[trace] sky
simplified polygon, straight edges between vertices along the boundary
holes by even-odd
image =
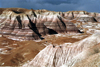
[[[75,10],[73,11],[80,11],[81,10],[91,12],[99,12],[100,14],[100,0],[0,0],[0,8],[13,8],[11,7],[16,8],[24,8],[31,9],[31,8],[36,10],[37,9],[44,9],[54,11],[61,11],[62,12],[71,11]]]

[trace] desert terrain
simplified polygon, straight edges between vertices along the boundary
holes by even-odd
[[[42,10],[38,10],[19,8],[0,8],[0,66],[13,66],[32,67],[99,67],[100,65],[100,57],[99,59],[100,53],[100,13],[89,12],[83,11],[77,11],[59,12],[51,11],[43,9]]]

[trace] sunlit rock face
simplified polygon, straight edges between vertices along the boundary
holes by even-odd
[[[100,13],[92,13],[84,11],[75,11],[61,12],[49,11],[44,9],[40,10],[35,10],[31,9],[31,10],[20,8],[0,8],[0,65],[3,66],[9,65],[13,66],[17,66],[21,64],[21,66],[26,67],[69,67],[99,67],[100,65],[100,57],[99,59],[100,53]],[[33,41],[25,41],[27,40],[35,40]],[[27,62],[24,64],[22,63]],[[14,41],[17,40],[19,41]],[[21,58],[23,59],[18,59]],[[31,58],[31,62],[30,60]]]
[[[70,33],[75,32],[73,33],[78,33],[80,32],[80,28],[82,28],[83,30],[83,28],[78,26],[75,24],[76,22],[73,23],[72,21],[85,22],[99,22],[99,20],[100,14],[98,13],[89,13],[85,11],[75,11],[61,12],[57,12],[45,10],[46,9],[40,10],[35,10],[31,9],[31,10],[20,8],[1,8],[0,19],[0,34],[1,34],[8,38],[15,40],[32,40],[45,39],[41,36],[43,36],[51,34],[66,33]]]
[[[94,17],[87,15],[79,15],[77,19],[79,20],[77,21],[88,22],[97,22],[97,21]]]
[[[98,65],[97,66],[98,67],[99,67],[100,63],[99,65],[98,63],[99,63],[97,59],[98,58],[98,57],[91,61],[91,60],[90,58],[93,57],[99,56],[100,50],[100,43],[99,45],[100,41],[100,33],[96,33],[78,42],[76,42],[72,44],[68,44],[64,45],[66,44],[60,46],[56,46],[52,45],[52,44],[48,46],[38,53],[34,59],[28,63],[24,64],[23,67],[28,67],[28,66],[32,67],[30,66],[37,67],[80,67],[80,62],[84,62],[84,64],[81,63],[82,66],[81,67],[87,66],[85,67],[90,67],[94,64],[95,64],[95,62],[96,59],[97,61],[97,62],[96,64],[98,64]],[[89,60],[87,61],[86,62],[88,63],[85,63],[85,60]],[[91,63],[92,61],[93,64],[91,65]],[[97,65],[94,65],[95,66]]]
[[[68,32],[76,32],[76,33],[78,32],[78,28],[71,22],[67,20],[64,17],[63,19],[63,14],[54,12],[55,13],[48,11],[44,10],[38,11],[30,10],[22,9],[20,10],[19,8],[19,12],[17,8],[16,9],[12,9],[8,8],[10,9],[5,9],[0,16],[0,34],[1,34],[8,38],[15,40],[33,40],[42,39],[42,36],[49,34],[67,33]],[[70,13],[69,16],[71,16]],[[43,11],[43,15],[42,13]],[[46,13],[47,12],[49,13]]]

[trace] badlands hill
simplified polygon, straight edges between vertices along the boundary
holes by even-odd
[[[100,61],[99,57],[100,51],[100,13],[96,13],[83,11],[77,11],[59,12],[51,11],[43,9],[41,10],[36,10],[30,9],[30,10],[22,8],[0,8],[0,65],[3,66],[21,66],[26,67],[30,66],[35,67],[99,67],[100,65],[99,61]]]
[[[60,14],[61,13],[52,12],[44,10],[38,10],[40,11],[36,10],[37,11],[30,9],[32,10],[22,9],[14,9],[14,8],[12,9],[8,8],[10,9],[5,9],[0,16],[0,24],[1,22],[0,27],[1,25],[0,29],[0,33],[4,35],[8,35],[6,37],[15,39],[19,40],[17,39],[22,40],[31,40],[44,39],[41,36],[49,34],[54,34],[68,32],[77,32],[79,31],[77,27],[71,22],[63,18]]]

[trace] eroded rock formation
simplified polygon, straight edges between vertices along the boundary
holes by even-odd
[[[95,56],[99,54],[97,53],[100,53],[100,45],[97,45],[100,43],[100,33],[95,33],[97,34],[94,34],[89,37],[82,40],[78,42],[76,42],[72,44],[63,45],[59,46],[50,45],[45,48],[41,51],[40,50],[40,54],[39,52],[34,59],[28,63],[22,66],[25,67],[29,66],[38,67],[64,67],[62,66],[69,67],[73,67],[73,66],[75,67],[74,65],[76,65],[76,67],[81,67],[80,66],[79,63],[85,60],[91,56]],[[87,67],[88,65],[89,64],[84,65]],[[88,66],[90,67],[94,64],[90,65]],[[92,63],[96,61],[95,60],[93,61],[92,62]],[[100,62],[95,63],[97,64]],[[77,64],[78,62],[78,66]],[[95,64],[94,66],[96,66]],[[98,46],[98,49],[97,47]],[[81,64],[82,66],[82,63]]]
[[[71,22],[67,20],[60,15],[60,13],[56,13],[56,11],[54,15],[53,12],[49,12],[48,10],[49,15],[47,15],[46,16],[45,11],[40,10],[42,11],[27,10],[23,9],[23,11],[19,10],[20,11],[16,11],[19,9],[13,10],[15,9],[10,10],[12,9],[5,9],[0,16],[0,34],[2,34],[9,38],[13,39],[17,39],[21,40],[19,39],[26,40],[33,40],[42,39],[41,35],[42,37],[42,35],[53,34],[68,32],[78,32],[78,28]],[[42,13],[42,12],[45,14],[39,14],[39,12]]]
[[[89,13],[85,11],[77,11],[61,12],[57,12],[45,10],[32,10],[34,9],[29,10],[20,8],[4,8],[6,9],[1,8],[0,23],[0,34],[1,34],[8,38],[16,40],[32,40],[43,39],[42,36],[49,34],[65,33],[70,32],[79,32],[79,30],[75,25],[73,22],[70,21],[75,20],[82,22],[95,22],[99,21],[99,14],[97,13]]]
[[[0,65],[3,66],[17,66],[21,64],[25,67],[29,66],[36,67],[79,67],[99,67],[100,65],[99,61],[100,61],[99,55],[100,53],[100,48],[99,50],[100,44],[100,13],[91,13],[84,11],[75,11],[61,12],[49,11],[44,9],[40,10],[35,10],[31,9],[31,10],[20,8],[0,8],[0,51]],[[24,62],[28,61],[33,58],[35,58],[30,62],[26,63],[23,65]],[[35,42],[33,41],[25,41],[28,40],[35,40]],[[45,39],[43,40],[37,40],[39,39]],[[50,35],[52,34],[57,34],[55,35]],[[90,60],[92,59],[90,58],[96,58],[94,59]],[[18,40],[19,41],[14,41],[14,40]]]

